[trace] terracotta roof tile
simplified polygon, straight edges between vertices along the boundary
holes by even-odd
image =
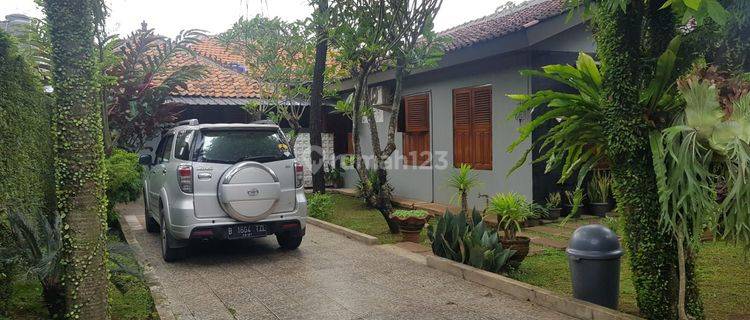
[[[502,36],[523,29],[525,25],[532,23],[536,20],[541,21],[564,13],[566,9],[566,0],[537,0],[520,8],[507,12],[500,12],[477,19],[438,33],[442,36],[447,36],[449,40],[444,49],[448,52]]]
[[[208,38],[192,47],[197,54],[193,56],[184,52],[177,53],[168,63],[170,71],[181,66],[197,64],[205,66],[206,74],[202,79],[189,81],[186,90],[180,90],[171,96],[226,98],[258,98],[259,85],[231,65],[242,65],[240,56],[227,51],[220,43],[213,38]],[[156,81],[162,80],[157,76]]]

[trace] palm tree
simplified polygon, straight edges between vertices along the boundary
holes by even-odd
[[[106,236],[105,231],[106,221],[103,167],[102,122],[101,112],[97,105],[97,92],[94,80],[95,70],[94,36],[98,26],[102,26],[106,10],[99,0],[48,0],[44,2],[52,45],[53,84],[56,99],[53,112],[55,148],[55,169],[57,213],[62,219],[62,229],[61,276],[65,286],[67,312],[65,318],[84,319],[109,319],[107,293]]]
[[[468,214],[468,193],[473,189],[482,185],[476,173],[472,171],[471,165],[462,163],[458,171],[454,171],[448,179],[447,186],[456,189],[456,193],[451,200],[452,203],[457,198],[459,198],[459,202],[461,206],[461,212],[464,214]]]

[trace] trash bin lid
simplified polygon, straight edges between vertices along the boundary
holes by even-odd
[[[624,254],[616,234],[612,231],[604,226],[599,224],[591,224],[580,227],[574,231],[566,250],[567,254],[577,258],[603,260],[618,258]]]

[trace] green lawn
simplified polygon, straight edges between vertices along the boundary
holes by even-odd
[[[750,315],[750,278],[747,274],[750,263],[744,258],[744,254],[741,248],[719,242],[705,244],[699,253],[698,266],[699,270],[701,294],[708,319],[725,320],[731,315]],[[556,250],[548,250],[543,253],[529,257],[524,261],[519,270],[509,275],[518,280],[566,295],[572,295],[567,258],[564,252]],[[635,291],[633,287],[627,257],[623,257],[621,273],[621,284],[620,311],[637,314],[637,308],[635,302]]]
[[[362,200],[354,197],[338,194],[332,194],[335,203],[333,212],[323,220],[354,230],[377,237],[381,244],[389,244],[401,241],[401,235],[397,234],[391,234],[383,217],[379,211],[375,209],[367,207]],[[424,241],[427,236],[423,233],[420,238]]]

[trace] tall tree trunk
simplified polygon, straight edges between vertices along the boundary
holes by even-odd
[[[44,2],[50,30],[52,46],[53,80],[55,91],[56,103],[53,115],[55,132],[55,170],[57,209],[63,220],[62,282],[66,291],[67,318],[84,319],[109,319],[108,311],[106,251],[105,216],[106,200],[104,192],[102,129],[101,111],[97,105],[97,94],[94,83],[94,37],[95,29],[94,12],[102,11],[97,1],[77,0],[48,0]]]
[[[675,239],[660,227],[660,208],[648,138],[650,127],[644,117],[639,101],[639,94],[645,79],[642,68],[644,55],[642,51],[644,16],[648,12],[643,1],[630,1],[624,13],[617,5],[610,9],[600,6],[595,19],[595,25],[598,55],[607,67],[603,80],[604,94],[608,99],[604,107],[607,124],[603,126],[608,140],[608,154],[611,161],[617,165],[612,168],[614,192],[619,208],[625,218],[626,224],[625,229],[633,279],[637,294],[636,299],[642,315],[649,319],[677,319],[677,253]],[[692,309],[698,314],[701,309],[697,307]],[[660,39],[651,35],[652,42]]]
[[[327,55],[328,41],[327,23],[328,0],[318,0],[318,4],[316,22],[316,52],[311,89],[310,112],[309,114],[311,154],[313,192],[325,193],[325,182],[322,149],[322,112],[321,108]]]

